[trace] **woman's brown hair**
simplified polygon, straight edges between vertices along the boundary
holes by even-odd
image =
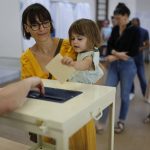
[[[52,19],[50,14],[48,10],[42,5],[38,3],[35,3],[27,7],[24,11],[22,15],[22,29],[23,35],[26,39],[30,39],[31,35],[30,33],[26,32],[25,25],[26,23],[27,25],[27,20],[32,24],[37,23],[36,17],[37,18],[42,22],[43,21],[48,21],[46,20],[50,21],[51,31],[52,34],[54,32],[54,28],[52,23]]]

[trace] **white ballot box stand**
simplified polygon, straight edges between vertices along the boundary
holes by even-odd
[[[30,132],[36,133],[39,137],[39,141],[36,146],[30,148],[30,150],[48,150],[52,149],[59,150],[69,150],[69,138],[76,132],[86,124],[93,118],[97,119],[101,116],[104,109],[109,106],[110,109],[109,126],[108,150],[114,150],[114,120],[115,100],[116,88],[104,86],[96,85],[82,84],[80,83],[66,82],[63,84],[55,80],[48,80],[44,79],[43,81],[45,87],[49,87],[63,89],[78,91],[84,92],[83,93],[63,103],[58,103],[49,101],[39,100],[29,98],[23,107],[18,109],[13,112],[0,117],[0,123],[16,128],[18,128]],[[56,145],[52,147],[48,144],[42,143],[41,137],[42,135],[54,138],[56,141]]]

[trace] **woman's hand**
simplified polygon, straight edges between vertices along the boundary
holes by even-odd
[[[27,99],[26,97],[28,93],[31,89],[36,88],[36,90],[39,90],[43,95],[44,93],[44,87],[42,82],[40,78],[36,77],[30,77],[23,80],[19,81],[15,83],[13,83],[2,88],[1,87],[0,94],[0,114],[13,111],[17,108],[23,105],[24,103]]]
[[[125,60],[125,61],[129,59],[129,55],[128,57],[127,52],[119,52],[117,55],[119,59],[124,60]]]
[[[113,55],[109,55],[104,59],[109,62],[113,62],[114,61],[119,59],[115,56]]]
[[[129,56],[128,57],[127,52],[118,52],[114,50],[112,50],[112,54],[117,57],[118,57],[118,59],[124,60],[128,60]]]
[[[41,94],[44,94],[45,93],[44,86],[42,80],[38,77],[31,77],[24,80],[28,80],[28,82],[30,85],[31,89],[38,89],[38,92],[39,90]]]

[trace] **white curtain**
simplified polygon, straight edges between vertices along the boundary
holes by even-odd
[[[74,12],[74,19],[76,20],[81,18],[85,18],[89,19],[93,18],[91,16],[91,11],[89,3],[78,3],[75,5]]]
[[[52,17],[55,30],[55,36],[57,37],[64,38],[68,38],[68,30],[70,26],[74,20],[73,7],[71,3],[69,3],[55,2],[51,4],[51,13]]]

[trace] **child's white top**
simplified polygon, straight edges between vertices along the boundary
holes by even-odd
[[[93,65],[94,63],[95,70],[77,71],[69,80],[69,81],[76,82],[91,84],[93,84],[97,82],[103,75],[104,74],[102,69],[100,68],[99,63],[99,51],[95,51],[93,50],[94,51],[82,52],[84,53],[79,53],[77,57],[77,61],[80,61],[89,56],[92,56],[93,60]]]

